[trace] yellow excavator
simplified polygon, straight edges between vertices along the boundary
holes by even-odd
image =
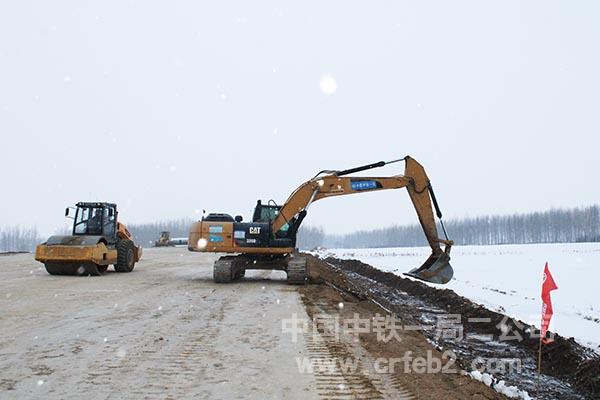
[[[296,238],[299,227],[306,215],[308,208],[313,202],[324,198],[382,190],[406,188],[417,214],[432,253],[422,266],[411,270],[406,275],[432,283],[445,284],[453,277],[453,270],[450,264],[450,252],[453,242],[449,239],[442,221],[442,215],[430,181],[421,165],[410,156],[387,162],[383,161],[340,171],[324,170],[297,188],[282,206],[271,200],[265,205],[259,199],[254,211],[252,222],[244,222],[241,216],[232,217],[228,214],[211,213],[192,225],[188,240],[188,249],[192,251],[237,254],[223,256],[215,262],[213,276],[215,282],[230,282],[242,277],[247,269],[273,269],[287,271],[287,281],[292,284],[303,284],[307,281],[306,259],[299,254],[296,248]],[[405,174],[385,177],[362,177],[349,175],[403,161],[405,165]],[[445,237],[439,238],[433,211],[434,207]]]
[[[75,208],[69,207],[65,209],[65,216],[74,219],[72,235],[62,236],[52,236],[45,242],[37,246],[34,259],[43,263],[48,273],[52,275],[100,275],[107,271],[108,265],[113,264],[116,272],[131,272],[134,268],[136,262],[140,260],[142,253],[142,248],[134,243],[131,234],[123,224],[118,221],[117,204],[100,202],[78,202]],[[74,216],[70,215],[74,210]]]

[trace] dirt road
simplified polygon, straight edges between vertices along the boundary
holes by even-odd
[[[242,282],[220,285],[212,283],[212,255],[192,253],[180,248],[145,250],[144,259],[131,274],[118,274],[110,271],[102,277],[67,277],[51,276],[28,254],[0,256],[0,399],[41,398],[51,399],[78,398],[204,398],[208,399],[265,398],[291,399],[314,398],[430,398],[434,392],[446,398],[497,398],[491,390],[465,377],[421,377],[428,391],[421,393],[410,386],[412,380],[392,374],[371,375],[363,369],[349,373],[334,368],[326,373],[315,371],[300,371],[298,360],[343,354],[371,361],[377,351],[371,354],[359,343],[348,338],[342,346],[320,336],[301,334],[292,341],[292,335],[282,331],[282,322],[294,316],[303,319],[317,312],[334,314],[339,300],[334,290],[323,286],[311,286],[301,289],[285,284],[283,272],[250,271]],[[426,341],[418,340],[423,351]],[[344,312],[353,311],[350,305]],[[408,343],[416,344],[414,337]]]

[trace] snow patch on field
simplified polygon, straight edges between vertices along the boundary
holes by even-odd
[[[503,394],[509,398],[521,399],[526,400],[532,400],[527,391],[520,390],[515,386],[507,386],[504,380],[497,381],[493,376],[487,373],[483,373],[477,370],[475,370],[467,374],[472,378],[481,382],[490,387],[491,387],[499,393]]]
[[[451,263],[455,272],[453,280],[444,286],[431,285],[450,289],[492,310],[501,312],[536,326],[540,325],[541,304],[540,293],[544,265],[547,260],[559,289],[552,292],[554,315],[550,329],[566,337],[575,337],[577,341],[600,352],[600,291],[598,287],[600,280],[600,243],[576,243],[572,244],[500,245],[492,246],[453,246]],[[432,251],[427,247],[409,248],[337,249],[324,251],[336,257],[346,259],[357,259],[380,269],[400,275],[423,263]]]

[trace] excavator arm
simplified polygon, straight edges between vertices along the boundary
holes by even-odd
[[[447,238],[443,239],[439,238],[433,211],[434,206],[440,222],[442,216],[430,182],[423,167],[415,160],[407,156],[403,159],[387,162],[381,162],[342,171],[324,171],[300,186],[291,194],[272,223],[272,232],[276,232],[308,208],[313,202],[324,198],[382,190],[406,188],[413,204],[427,240],[432,250],[432,254],[423,265],[410,271],[407,275],[433,283],[446,283],[453,277],[453,270],[449,263],[450,259],[450,250],[453,242]],[[347,176],[354,173],[383,166],[398,161],[405,161],[405,174],[388,177],[369,177]],[[442,251],[441,244],[446,245]]]

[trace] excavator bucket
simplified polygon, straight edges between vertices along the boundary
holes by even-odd
[[[453,269],[450,264],[450,256],[445,251],[438,254],[432,254],[421,267],[413,269],[407,273],[405,275],[428,282],[438,284],[444,284],[450,281],[453,276]]]

